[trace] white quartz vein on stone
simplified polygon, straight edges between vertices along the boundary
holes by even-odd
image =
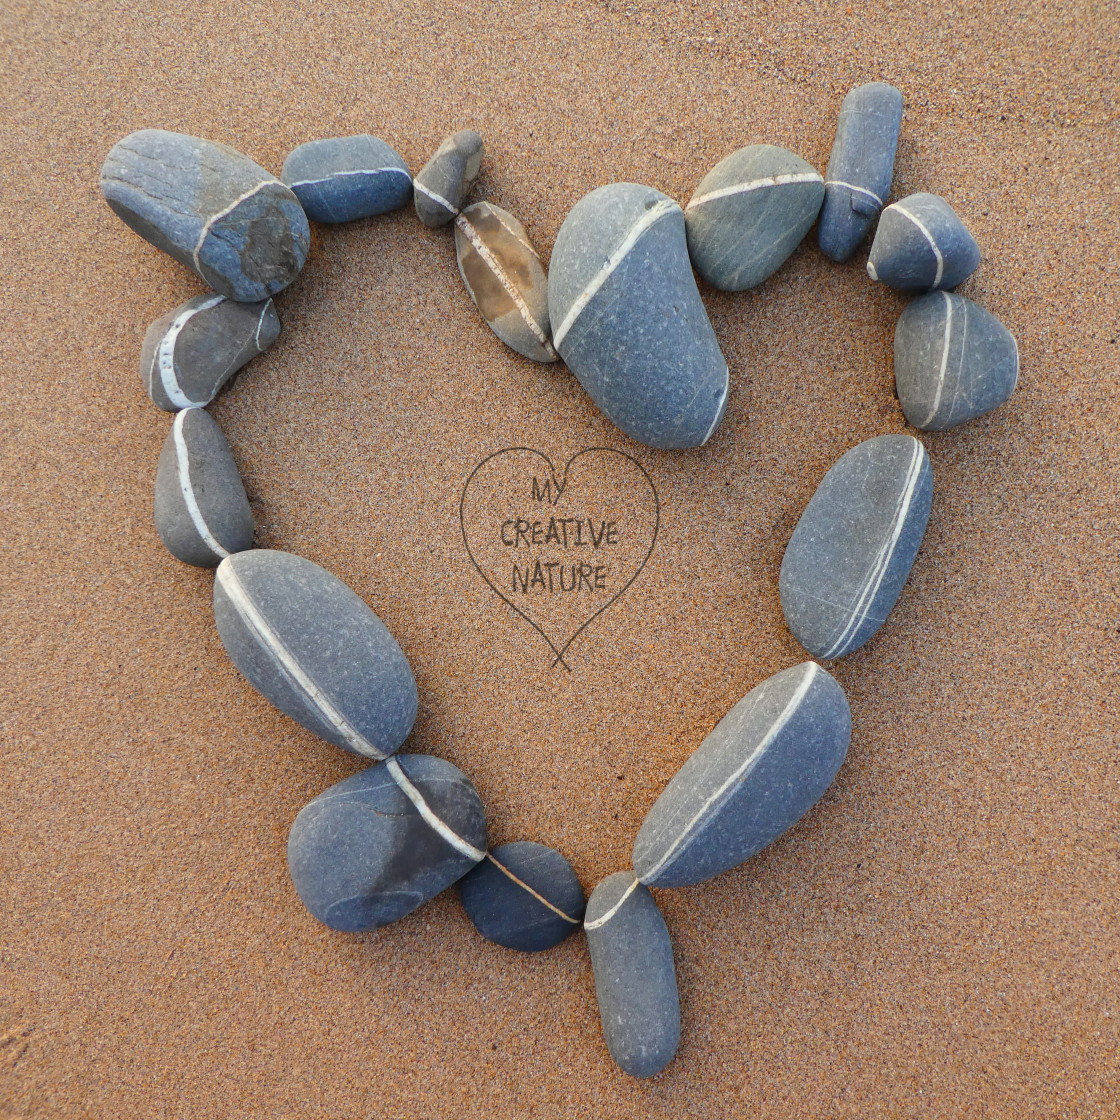
[[[760,178],[741,183],[734,184],[711,191],[690,200],[685,209],[687,211],[709,202],[733,196],[752,192],[769,187],[814,182],[822,182],[822,178],[818,172],[809,172],[787,173]]]
[[[285,185],[291,188],[328,183],[339,178],[363,175],[376,175],[392,172],[405,175],[411,180],[411,173],[403,168],[393,166],[332,172],[325,176],[315,179],[294,181]]]
[[[919,218],[896,202],[892,208],[912,222],[921,232],[930,246],[935,256],[936,262],[936,270],[934,279],[931,288],[937,288],[941,281],[944,271],[944,257],[934,237],[929,229]]]
[[[476,847],[452,830],[430,807],[420,791],[408,777],[401,766],[398,759],[390,756],[385,763],[387,769],[400,789],[413,804],[424,821],[450,845],[463,855],[477,862],[486,857],[486,852]]]
[[[627,900],[639,885],[639,880],[637,876],[616,902],[601,916],[591,921],[584,921],[584,927],[587,931],[599,929],[615,916]]]
[[[952,342],[951,335],[953,315],[953,299],[948,293],[942,292],[946,312],[939,372],[931,409],[920,426],[924,427],[932,421],[940,408],[947,372],[948,361]],[[962,365],[964,357],[963,337],[962,339]]]
[[[834,185],[845,187],[851,190],[865,195],[870,198],[876,203],[878,207],[882,208],[883,204],[883,199],[874,192],[867,188],[856,185],[846,181],[838,180],[825,180],[824,185],[826,188]]]
[[[200,260],[200,256],[206,240],[215,224],[234,210],[242,203],[267,186],[274,184],[282,185],[274,177],[261,181],[243,193],[231,203],[211,216],[203,225],[192,254],[195,270],[201,274],[202,268]]]
[[[418,180],[413,180],[414,189],[419,191],[431,200],[442,206],[446,209],[453,215],[458,215],[460,210],[436,192],[427,187]]]
[[[179,409],[197,407],[205,403],[191,400],[182,390],[175,371],[175,349],[178,337],[186,325],[197,313],[213,308],[225,300],[224,296],[216,295],[204,300],[201,304],[183,311],[172,321],[160,341],[156,351],[154,370],[158,372],[163,390],[169,401]],[[149,383],[150,395],[152,387]]]
[[[231,554],[218,540],[210,529],[198,504],[190,474],[189,451],[187,447],[183,430],[189,409],[184,409],[177,414],[172,426],[172,438],[176,455],[178,480],[181,495],[195,531],[210,550],[222,560]]]
[[[521,879],[489,852],[486,852],[486,858],[514,883],[525,891],[548,909],[569,923],[579,925],[579,920],[572,917],[559,908]]]

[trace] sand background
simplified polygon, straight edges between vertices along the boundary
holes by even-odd
[[[125,4],[3,3],[3,58],[0,550],[3,906],[0,910],[0,1117],[306,1118],[707,1117],[1115,1117],[1118,1113],[1118,853],[1117,334],[1117,6],[1106,3],[923,6],[717,3]],[[927,540],[890,625],[835,670],[854,707],[854,745],[833,790],[798,828],[750,864],[698,888],[659,894],[676,946],[685,1028],[678,1059],[650,1084],[620,1075],[602,1045],[583,938],[531,958],[482,942],[450,893],[375,935],[341,936],[316,925],[293,895],[282,856],[287,829],[302,803],[362,765],[275,712],[231,667],[211,623],[211,576],[173,561],[151,526],[152,473],[171,419],[147,401],[135,367],[146,325],[202,288],[186,271],[126,230],[99,198],[97,170],[111,143],[140,126],[178,129],[231,143],[274,170],[299,141],[372,130],[419,168],[448,131],[474,125],[488,144],[479,193],[518,214],[546,258],[565,213],[584,192],[613,179],[650,183],[683,201],[715,161],[749,141],[788,145],[824,170],[845,90],[876,77],[896,82],[907,98],[894,193],[943,192],[977,235],[986,259],[962,289],[1002,318],[1020,340],[1022,383],[1008,406],[957,431],[928,437],[937,490]],[[450,232],[424,230],[408,212],[317,231],[304,276],[278,302],[284,334],[213,407],[236,450],[266,543],[329,566],[370,602],[405,646],[423,697],[410,748],[439,754],[469,771],[488,805],[494,841],[533,837],[562,849],[587,887],[626,864],[634,832],[662,785],[732,703],[765,677],[804,658],[782,622],[775,580],[786,539],[824,470],[857,440],[906,428],[891,387],[891,335],[904,300],[805,245],[773,279],[747,295],[703,293],[734,376],[728,418],[703,452],[665,455],[634,445],[602,418],[562,366],[539,367],[506,350],[483,325],[458,279]],[[510,444],[538,448],[558,460],[597,444],[634,454],[654,479],[662,506],[659,542],[640,580],[571,647],[571,673],[552,668],[544,643],[484,586],[465,554],[456,512],[464,479],[483,456]]]

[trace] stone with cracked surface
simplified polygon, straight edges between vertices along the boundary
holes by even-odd
[[[479,134],[471,130],[462,130],[445,139],[432,157],[414,179],[414,204],[418,216],[425,225],[434,228],[445,225],[457,216],[480,172],[483,155],[483,140]]]
[[[890,205],[881,214],[866,266],[870,277],[900,291],[921,292],[954,288],[966,279],[980,263],[980,249],[971,234],[946,200],[933,194],[918,192]]]
[[[385,141],[367,134],[308,141],[293,149],[284,162],[281,178],[295,193],[310,219],[324,223],[343,223],[382,214],[405,205],[412,195],[412,176],[402,157]]]

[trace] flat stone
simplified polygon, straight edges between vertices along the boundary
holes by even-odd
[[[825,659],[841,658],[866,643],[883,624],[901,593],[923,539],[932,500],[933,480],[929,458],[921,442],[909,435],[883,435],[866,441],[846,452],[826,474],[803,513],[785,551],[778,585],[785,619],[797,640],[813,655]]]
[[[245,364],[271,346],[279,336],[280,324],[272,299],[253,303],[241,303],[211,294],[196,297],[169,312],[151,325],[143,342],[140,364],[141,376],[148,394],[157,406],[167,411],[205,406],[215,398],[219,391]]]
[[[871,82],[851,90],[844,99],[840,109],[837,132],[826,172],[824,201],[819,218],[817,235],[820,249],[830,259],[840,262],[848,260],[866,236],[881,211],[890,192],[895,157],[903,113],[903,96],[897,88],[884,82]]]
[[[776,271],[796,249],[815,221],[824,195],[823,178],[810,164],[792,152],[772,145],[760,144],[744,147],[722,160],[703,178],[685,209],[688,251],[697,272],[717,289],[736,291],[756,287]]]
[[[374,136],[362,135],[315,140],[299,145],[286,157],[280,177],[295,193],[310,219],[325,223],[341,223],[377,215],[399,208],[408,202],[412,193],[412,177],[407,165],[399,154],[385,142]]]
[[[465,130],[456,133],[444,140],[433,156],[417,175],[414,182],[414,202],[417,215],[426,226],[435,228],[446,224],[458,215],[480,171],[483,154],[483,139],[477,132]]]
[[[219,294],[243,303],[265,300],[291,284],[303,267],[311,240],[305,211],[291,190],[254,161],[226,145],[183,134],[151,129],[132,133],[112,147],[101,169],[101,189],[110,207],[135,232],[191,269]]]
[[[574,205],[559,231],[550,265],[549,306],[554,346],[599,408],[627,435],[649,446],[668,449],[699,447],[709,439],[724,415],[729,387],[728,368],[698,292],[688,255],[683,212],[677,203],[652,187],[616,182],[593,191]]]
[[[588,900],[584,923],[593,971],[603,1033],[612,1058],[623,1071],[637,1078],[649,1077],[661,1071],[675,1055],[680,1038],[680,1013],[672,946],[666,924],[650,891],[629,872],[618,872],[601,881]]]
[[[154,520],[163,545],[179,560],[200,567],[215,568],[225,557],[252,548],[254,526],[252,513],[231,449],[216,421],[200,408],[188,408],[177,413],[160,455],[155,483]]]
[[[916,193],[890,205],[882,212],[867,262],[867,272],[871,278],[898,290],[915,292],[954,288],[970,275],[980,262],[979,246],[947,201],[933,194]]]
[[[291,828],[288,843],[289,870],[299,898],[316,919],[335,930],[353,932],[383,926],[407,915],[457,881],[485,855],[487,838],[483,803],[467,777],[451,763],[431,755],[403,754],[377,764],[330,787],[302,808]]]
[[[403,651],[387,628],[361,598],[336,577],[310,561],[290,553],[259,549],[228,556],[219,566],[214,591],[214,611],[220,637],[233,662],[255,688],[290,717],[328,741],[361,756],[383,759],[397,750],[407,736],[415,719],[418,702],[416,683]]]
[[[464,284],[483,317],[497,336],[513,350],[538,362],[554,362],[558,357],[550,341],[547,277],[544,268],[521,223],[506,211],[488,202],[479,202],[465,209],[455,219],[455,239],[457,260]]]
[[[557,851],[539,843],[524,841],[505,844],[495,849],[460,881],[458,889],[464,909],[482,936],[505,947],[528,952],[545,950],[561,942],[581,925],[585,904],[582,887],[566,859]]]
[[[1018,346],[1012,334],[996,317],[971,300],[953,293],[933,292],[911,301],[897,323],[894,342],[894,363],[897,394],[910,424],[924,430],[946,430],[992,410],[1008,399],[1017,385],[1019,366]]]

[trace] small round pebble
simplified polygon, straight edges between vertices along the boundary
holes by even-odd
[[[363,134],[310,141],[295,148],[285,160],[281,177],[297,196],[309,218],[322,223],[343,223],[380,214],[405,206],[412,194],[412,176],[402,157],[385,142],[374,136]]]
[[[980,249],[971,234],[946,200],[930,193],[916,193],[890,205],[882,212],[867,262],[867,272],[872,279],[902,291],[915,292],[954,288],[970,275],[980,263]]]
[[[433,156],[417,175],[414,182],[414,203],[417,215],[425,225],[434,228],[447,224],[458,215],[480,171],[483,154],[483,139],[477,132],[465,130],[456,133],[444,140]]]

